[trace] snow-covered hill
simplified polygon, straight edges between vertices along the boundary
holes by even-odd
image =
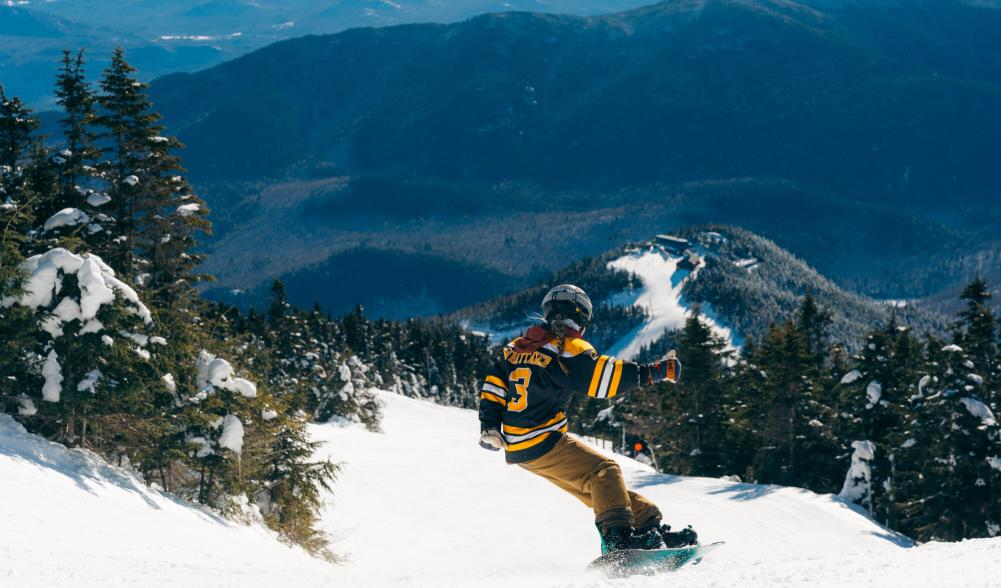
[[[110,466],[89,452],[68,449],[29,434],[8,416],[0,413],[0,586],[21,588],[31,586],[283,586],[292,577],[297,585],[318,584],[330,572],[330,565],[279,543],[265,528],[229,522],[148,487],[119,468]]]
[[[324,524],[336,539],[334,549],[346,557],[344,565],[330,565],[279,544],[264,530],[227,522],[147,488],[132,477],[84,452],[67,450],[28,434],[7,416],[0,417],[0,586],[84,585],[257,586],[661,586],[668,582],[692,586],[850,585],[855,586],[997,586],[996,570],[1001,569],[1001,538],[908,548],[908,541],[876,525],[838,499],[797,489],[661,475],[634,461],[618,456],[631,485],[658,502],[672,524],[693,524],[704,539],[728,542],[701,565],[684,569],[669,579],[644,577],[611,581],[583,569],[599,551],[590,511],[554,487],[476,445],[476,413],[384,393],[385,417],[382,433],[372,433],[354,425],[314,425],[313,435],[327,443],[321,452],[344,464],[341,477],[329,502]]]

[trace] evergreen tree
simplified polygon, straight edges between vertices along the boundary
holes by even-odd
[[[163,128],[146,92],[147,85],[135,78],[135,69],[126,62],[123,49],[117,48],[100,82],[102,93],[97,99],[102,112],[95,122],[104,129],[100,137],[110,145],[103,152],[109,158],[100,165],[110,185],[109,194],[116,205],[115,239],[117,246],[111,254],[111,263],[128,277],[146,288],[157,305],[171,308],[190,299],[195,270],[202,257],[194,252],[196,232],[210,232],[205,203],[195,195],[182,175],[181,160],[173,153],[182,146],[175,138],[163,135]]]
[[[989,390],[985,399],[995,411],[998,407],[998,391],[1001,387],[1001,368],[998,357],[998,323],[989,306],[991,295],[986,282],[978,276],[961,292],[961,300],[966,301],[967,307],[959,313],[958,320],[954,326],[955,332],[954,341],[964,349],[975,366],[979,375],[987,381]]]
[[[807,293],[800,306],[796,318],[797,329],[803,338],[807,353],[812,359],[815,368],[818,372],[823,371],[830,355],[830,340],[829,329],[832,323],[832,316],[830,312],[820,307],[811,293]]]
[[[683,378],[677,385],[662,384],[651,388],[638,390],[621,400],[623,424],[631,431],[641,432],[655,452],[657,462],[668,471],[686,475],[721,475],[728,468],[723,430],[726,377],[730,356],[723,341],[711,331],[696,308],[677,336],[677,353],[684,366]]]
[[[942,348],[943,360],[939,367],[939,375],[930,378],[921,386],[922,394],[917,408],[922,426],[916,431],[914,445],[922,449],[924,460],[920,480],[901,504],[905,515],[904,528],[923,541],[934,539],[955,541],[965,538],[996,536],[1001,530],[1001,458],[1001,430],[994,414],[982,399],[982,378],[972,371],[975,364],[960,346],[953,344]]]
[[[24,168],[30,161],[29,157],[36,144],[33,133],[39,125],[31,112],[16,98],[8,98],[0,85],[0,332],[4,335],[0,340],[0,393],[0,410],[29,415],[37,411],[33,400],[24,393],[25,388],[34,384],[27,353],[37,336],[32,310],[15,303],[23,294],[26,276],[22,266],[34,226],[39,196],[33,189],[26,177]]]
[[[295,417],[285,417],[274,434],[263,463],[264,469],[261,475],[267,498],[264,510],[265,520],[287,540],[303,547],[312,554],[331,559],[328,537],[317,529],[318,514],[322,506],[321,489],[329,492],[340,467],[328,461],[314,461],[313,457],[322,444],[310,440],[305,422]]]
[[[871,332],[855,369],[841,379],[841,399],[847,413],[853,417],[853,422],[845,426],[842,431],[850,441],[870,442],[874,449],[870,462],[870,501],[875,517],[885,524],[895,526],[899,521],[898,474],[906,477],[911,468],[920,466],[916,463],[905,463],[908,452],[899,451],[913,434],[913,420],[911,397],[915,394],[922,360],[920,346],[907,329],[892,320],[886,326]]]
[[[62,66],[56,78],[56,92],[57,101],[63,109],[64,115],[61,121],[66,148],[59,153],[60,177],[60,185],[66,206],[81,208],[88,204],[86,186],[97,177],[93,165],[100,156],[100,152],[95,146],[96,134],[94,128],[96,117],[95,110],[96,98],[86,78],[84,66],[84,51],[80,50],[75,56],[66,49],[63,53]]]
[[[15,303],[24,293],[25,273],[22,268],[23,259],[21,248],[27,238],[25,232],[30,219],[29,207],[9,197],[0,206],[0,333],[4,333],[0,340],[0,389],[0,412],[33,414],[36,409],[33,401],[24,394],[24,388],[29,385],[31,379],[25,350],[29,349],[35,337],[33,316],[29,309]],[[0,172],[0,178],[8,174]]]
[[[85,250],[103,257],[109,257],[111,241],[112,218],[101,212],[101,208],[110,203],[110,196],[100,190],[105,184],[96,166],[102,152],[96,148],[96,97],[85,75],[84,51],[80,50],[74,55],[66,49],[63,53],[62,65],[57,75],[55,92],[58,102],[63,109],[63,116],[60,121],[63,134],[64,146],[52,159],[58,179],[58,201],[49,214],[68,208],[78,209],[86,215],[87,221],[57,232],[70,234],[84,243]]]
[[[747,375],[739,383],[750,390],[739,392],[739,397],[754,421],[759,448],[752,464],[753,478],[758,481],[803,486],[817,491],[828,492],[840,487],[843,471],[836,460],[841,446],[835,436],[837,415],[831,401],[835,385],[828,367],[827,357],[831,354],[820,346],[828,337],[826,330],[826,312],[818,308],[812,298],[806,297],[795,320],[774,326],[748,360],[754,369],[742,371]]]
[[[38,127],[38,122],[29,108],[23,105],[18,97],[7,97],[2,86],[0,86],[0,169],[6,177],[4,187],[5,191],[9,190],[9,182],[16,182],[19,177],[19,173],[36,140],[33,134]]]

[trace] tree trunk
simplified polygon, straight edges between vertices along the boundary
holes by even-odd
[[[788,423],[789,467],[789,483],[793,485],[796,481],[796,453],[795,449],[796,441],[795,427],[796,419],[796,406],[795,401],[794,392],[791,388]]]
[[[69,446],[73,446],[75,439],[75,411],[71,411],[67,418],[67,422],[65,431],[65,435],[64,442]]]

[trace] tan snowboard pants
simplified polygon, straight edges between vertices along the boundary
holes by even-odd
[[[581,442],[564,435],[550,451],[537,459],[520,464],[524,468],[548,480],[573,495],[594,511],[596,524],[601,528],[626,524],[640,529],[651,523],[659,523],[662,514],[655,505],[640,495],[627,490],[621,470],[617,463]]]

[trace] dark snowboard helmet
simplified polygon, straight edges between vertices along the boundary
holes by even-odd
[[[590,324],[592,317],[592,302],[584,291],[579,287],[568,284],[554,286],[545,296],[542,305],[544,320],[549,324],[555,326],[566,326],[581,332]]]

